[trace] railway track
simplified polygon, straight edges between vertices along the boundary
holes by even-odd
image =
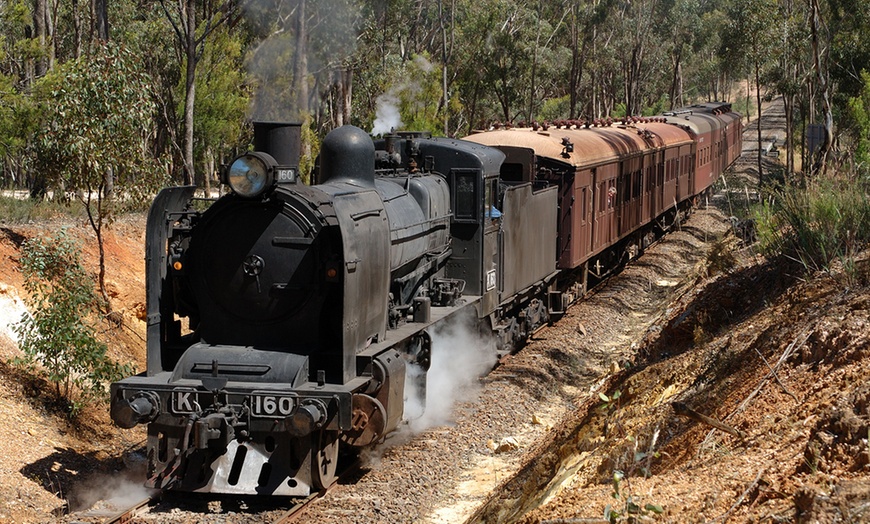
[[[103,506],[89,509],[82,512],[72,514],[71,524],[87,523],[92,524],[96,523],[101,524],[124,524],[132,522],[134,518],[148,507],[153,505],[160,501],[163,492],[158,492],[153,495],[138,500],[128,506],[121,508],[110,505]]]

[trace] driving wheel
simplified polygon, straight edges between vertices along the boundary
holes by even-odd
[[[339,432],[322,430],[319,434],[319,437],[315,437],[315,445],[312,451],[312,475],[313,487],[318,490],[325,489],[329,487],[335,480],[339,450]]]

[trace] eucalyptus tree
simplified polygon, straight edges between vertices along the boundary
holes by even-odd
[[[779,49],[776,45],[776,34],[769,29],[776,24],[777,6],[774,0],[733,0],[727,11],[730,23],[723,42],[723,53],[727,58],[726,63],[739,64],[743,58],[753,71],[756,88],[756,100],[758,113],[757,126],[757,137],[758,145],[757,166],[760,186],[763,182],[761,120],[762,102],[762,69],[773,61]]]
[[[253,119],[293,121],[303,123],[300,166],[304,177],[308,167],[313,165],[318,149],[318,138],[335,126],[352,123],[351,105],[356,76],[354,55],[360,29],[360,2],[356,0],[303,1],[299,0],[269,0],[248,5],[245,10],[245,20],[250,32],[250,46],[245,61],[248,79],[252,87],[250,114]]]
[[[108,189],[104,171],[111,168],[116,175],[115,188],[123,193],[126,199],[133,201],[150,198],[152,190],[163,182],[159,175],[160,171],[147,153],[146,144],[151,127],[152,103],[147,76],[138,68],[138,57],[120,46],[106,45],[87,55],[58,66],[37,84],[35,96],[39,104],[40,128],[32,145],[35,158],[35,168],[46,177],[52,187],[62,188],[70,198],[76,198],[83,206],[98,243],[99,251],[99,287],[108,312],[112,310],[105,284],[105,258],[102,229],[114,218],[115,210],[106,199]]]
[[[651,80],[652,76],[647,74],[652,68],[650,53],[656,52],[656,47],[653,43],[654,14],[658,11],[659,0],[637,0],[616,5],[619,14],[613,19],[621,21],[617,30],[618,37],[616,41],[621,59],[622,76],[624,89],[623,101],[626,107],[626,114],[641,114],[644,89],[648,89],[643,80]]]
[[[818,0],[809,0],[809,19],[813,66],[817,85],[815,86],[821,101],[826,138],[812,167],[812,174],[822,173],[826,170],[828,157],[833,147],[833,110],[831,96],[831,78],[829,65],[830,53],[830,35],[822,19],[821,7]]]
[[[521,114],[524,97],[530,78],[533,50],[534,32],[537,26],[535,13],[521,3],[510,0],[486,0],[469,7],[469,20],[459,29],[460,46],[467,46],[471,51],[464,61],[464,75],[467,82],[461,95],[467,99],[463,103],[473,109],[468,122],[473,126],[480,126],[484,120],[495,117],[505,122],[511,122]],[[491,112],[497,110],[498,116]]]
[[[583,74],[586,70],[590,61],[596,60],[595,51],[601,29],[608,18],[614,0],[581,0],[570,3],[569,10],[570,16],[568,20],[569,34],[567,44],[571,52],[571,64],[568,76],[569,102],[569,112],[572,117],[577,116],[584,112],[591,115],[591,102],[592,96],[586,95],[587,104],[581,104],[583,95]],[[594,86],[585,92],[594,93]],[[581,109],[581,105],[587,105],[586,109]]]
[[[795,169],[794,160],[796,102],[804,84],[810,77],[811,69],[806,65],[811,63],[809,48],[810,48],[808,35],[804,28],[807,13],[804,4],[790,0],[781,0],[779,22],[773,30],[779,52],[769,74],[769,83],[781,95],[784,105],[786,125],[786,173],[793,173]]]
[[[870,161],[870,121],[870,98],[868,98],[870,65],[870,40],[867,36],[870,31],[870,0],[829,0],[818,8],[828,8],[820,14],[817,31],[822,45],[829,44],[831,66],[830,71],[831,83],[838,89],[832,96],[832,101],[838,108],[843,117],[843,130],[853,148],[856,160],[866,173],[868,168],[866,164]],[[819,58],[822,64],[826,63],[824,54]],[[827,15],[828,23],[824,24],[824,15]]]
[[[26,160],[24,153],[30,139],[34,134],[30,98],[25,91],[27,82],[31,80],[28,76],[29,53],[33,50],[32,41],[27,35],[27,29],[30,23],[30,11],[24,0],[10,0],[0,4],[0,159],[0,180],[6,185],[23,186],[24,178],[23,166]]]
[[[685,106],[684,89],[684,75],[683,71],[685,62],[691,60],[696,41],[704,37],[700,34],[701,20],[701,6],[699,0],[662,0],[658,6],[659,12],[655,22],[656,33],[662,42],[666,43],[671,62],[670,86],[668,91],[670,109]]]
[[[188,185],[194,183],[194,112],[195,108],[197,67],[202,56],[206,45],[213,31],[226,23],[235,23],[241,15],[237,0],[202,1],[190,0],[181,0],[170,6],[169,0],[160,0],[160,4],[171,27],[175,40],[178,62],[185,70],[184,82],[183,135],[182,153],[183,163],[183,182]]]
[[[207,196],[210,192],[211,184],[215,177],[217,163],[223,160],[225,149],[238,147],[243,141],[245,119],[250,99],[250,90],[243,65],[244,43],[237,31],[231,31],[225,26],[213,32],[212,40],[203,53],[199,67],[200,71],[196,79],[197,91],[202,94],[195,99],[194,141],[195,147],[195,158],[202,162],[202,176],[197,180],[197,184],[204,189]]]
[[[854,170],[858,173],[866,177],[870,174],[870,72],[862,69],[861,76],[863,85],[859,93],[847,100],[845,114],[852,137]]]

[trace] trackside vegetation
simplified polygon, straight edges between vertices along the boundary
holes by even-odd
[[[855,256],[870,243],[870,184],[866,178],[836,176],[810,181],[802,185],[786,185],[772,191],[757,212],[759,238],[762,248],[769,254],[781,254],[800,263],[808,273],[821,271],[831,273],[833,263],[841,264],[847,279],[853,282],[863,277],[855,263]]]
[[[94,291],[94,282],[83,266],[79,254],[79,246],[62,229],[52,237],[34,237],[23,243],[20,264],[25,279],[24,286],[28,294],[25,302],[29,310],[13,328],[19,337],[19,346],[23,354],[12,362],[18,366],[43,377],[53,384],[57,400],[65,403],[71,417],[76,416],[84,405],[97,398],[105,396],[107,383],[134,372],[130,364],[119,364],[108,358],[106,345],[97,339],[94,317],[99,311],[99,298]]]

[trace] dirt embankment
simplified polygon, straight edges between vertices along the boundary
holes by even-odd
[[[55,522],[70,504],[76,505],[86,497],[96,496],[122,484],[125,450],[138,445],[144,438],[144,431],[120,431],[111,424],[106,405],[90,406],[73,424],[65,415],[62,407],[53,402],[50,388],[46,383],[16,369],[7,362],[19,354],[9,325],[20,320],[22,312],[23,280],[18,263],[22,243],[33,236],[50,235],[59,228],[67,228],[69,235],[81,240],[86,267],[96,274],[98,254],[91,230],[85,223],[66,219],[44,224],[13,225],[0,223],[0,375],[0,440],[3,444],[0,454],[0,523]],[[113,305],[123,318],[121,326],[105,321],[99,323],[100,336],[108,343],[110,355],[121,362],[132,362],[139,370],[144,369],[144,216],[125,217],[116,223],[106,237],[107,286]]]
[[[659,329],[652,330],[639,346],[635,364],[609,379],[604,393],[611,401],[591,396],[558,430],[551,441],[535,452],[525,469],[475,516],[481,521],[573,522],[601,520],[608,509],[621,517],[635,516],[671,522],[781,522],[870,522],[870,391],[867,380],[870,375],[870,290],[865,286],[851,286],[821,274],[809,282],[797,282],[789,268],[774,263],[745,263],[732,271],[702,281],[697,288],[683,297]],[[682,406],[722,422],[733,430],[730,434],[697,419],[681,416]]]

